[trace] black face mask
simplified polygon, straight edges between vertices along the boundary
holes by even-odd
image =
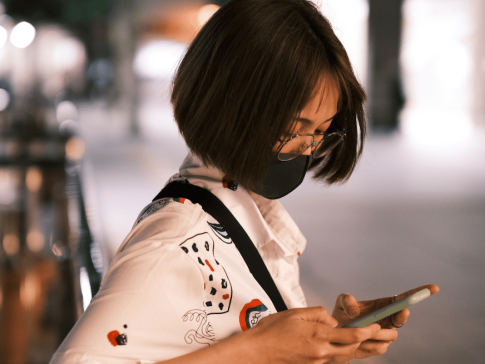
[[[311,159],[311,155],[301,155],[292,160],[283,162],[276,159],[271,166],[267,177],[262,188],[258,190],[254,190],[254,192],[268,199],[278,199],[285,196],[297,188],[303,181],[309,164]]]

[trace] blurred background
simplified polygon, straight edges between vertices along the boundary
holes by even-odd
[[[188,43],[225,0],[210,3],[200,0],[0,0],[0,362],[7,364],[45,364],[99,288],[100,281],[110,261],[141,210],[157,194],[185,157],[187,149],[175,126],[169,100],[170,81]],[[363,361],[369,363],[485,363],[484,275],[485,268],[485,0],[321,0],[317,2],[349,52],[356,73],[368,92],[369,136],[362,161],[348,184],[330,187],[318,185],[308,177],[300,188],[281,200],[308,239],[306,251],[300,258],[301,280],[309,305],[322,305],[331,310],[338,293],[347,292],[362,300],[392,295],[430,282],[440,285],[441,293],[411,308],[412,316],[384,356]]]

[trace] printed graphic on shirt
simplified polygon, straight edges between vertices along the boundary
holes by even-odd
[[[225,270],[216,259],[214,249],[214,241],[208,233],[202,233],[190,238],[180,245],[181,249],[195,261],[200,269],[204,279],[204,288],[205,296],[203,304],[206,310],[207,315],[216,314],[222,314],[229,311],[232,299],[232,286]]]
[[[226,175],[225,175],[222,180],[222,184],[224,188],[227,188],[233,191],[236,191],[238,187],[238,183],[236,182],[230,177]]]
[[[110,332],[109,332],[107,336],[108,339],[112,346],[125,345],[127,344],[127,337],[126,333],[120,334],[118,330],[114,330]],[[127,326],[125,323],[124,327],[126,330]]]
[[[199,327],[195,330],[189,330],[186,334],[184,338],[187,344],[192,344],[194,341],[200,344],[204,344],[209,345],[215,342],[215,335],[209,322],[205,311],[196,309],[187,312],[183,317],[184,322],[188,320],[193,321],[199,322]]]
[[[169,183],[171,183],[175,181],[184,183],[188,184],[189,182],[188,180],[179,173],[170,178]]]
[[[254,299],[245,305],[244,306],[240,313],[239,320],[240,326],[243,331],[247,330],[251,328],[257,324],[261,318],[265,317],[270,315],[271,313],[267,307],[258,299]]]
[[[232,240],[228,233],[225,230],[223,226],[219,224],[215,224],[208,222],[207,221],[208,224],[219,239],[223,241],[223,242],[227,244],[231,244],[232,242]]]
[[[156,201],[146,208],[142,213],[138,219],[135,225],[139,223],[150,215],[167,205],[169,203],[173,201],[173,199],[162,199]]]

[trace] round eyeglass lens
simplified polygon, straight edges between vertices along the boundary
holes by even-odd
[[[341,143],[344,137],[339,133],[333,133],[324,137],[324,138],[319,147],[315,150],[313,154],[313,158],[320,158],[326,155],[338,145]]]
[[[279,152],[278,157],[279,161],[288,161],[293,159],[304,153],[311,147],[313,140],[312,136],[297,136],[287,142]]]

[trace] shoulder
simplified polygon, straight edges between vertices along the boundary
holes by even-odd
[[[132,229],[121,245],[117,254],[121,253],[141,242],[146,241],[156,241],[160,243],[169,242],[175,239],[178,241],[185,236],[206,218],[206,214],[198,204],[193,204],[188,200],[181,198],[165,198],[153,202],[148,205],[141,211],[134,224]]]

